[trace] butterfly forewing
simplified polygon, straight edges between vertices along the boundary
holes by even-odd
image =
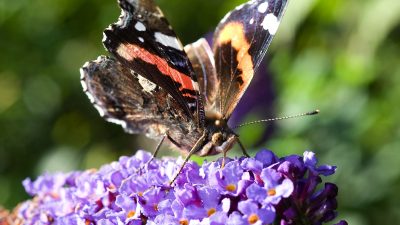
[[[271,41],[276,32],[287,3],[287,0],[253,0],[239,6],[224,17],[216,29],[214,36],[214,42],[213,47],[216,69],[219,81],[219,91],[218,98],[216,102],[218,111],[222,114],[225,119],[228,119],[251,81],[255,72],[264,56]]]
[[[100,114],[108,121],[122,125],[125,130],[130,133],[143,133],[152,138],[159,138],[168,132],[170,142],[171,141],[182,150],[189,150],[193,144],[199,138],[201,134],[197,132],[197,127],[173,98],[163,88],[140,75],[132,71],[127,67],[112,58],[101,56],[97,60],[86,63],[81,69],[81,82],[85,92]],[[190,133],[190,137],[185,136]]]
[[[163,88],[173,97],[188,116],[201,118],[203,115],[197,115],[198,112],[202,112],[202,106],[198,91],[198,87],[194,73],[189,60],[183,49],[182,45],[158,6],[151,0],[118,0],[119,4],[122,10],[121,15],[118,22],[112,25],[104,31],[104,37],[103,42],[108,51],[114,55],[118,60],[129,68]]]

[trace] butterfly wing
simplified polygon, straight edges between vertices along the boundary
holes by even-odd
[[[125,130],[130,133],[144,133],[148,136],[156,139],[167,133],[170,139],[179,149],[188,150],[194,144],[201,135],[198,131],[197,127],[186,114],[185,112],[169,94],[166,90],[144,77],[134,72],[114,59],[104,56],[100,56],[97,60],[86,63],[81,69],[81,82],[85,92],[102,117],[111,122],[122,125]],[[191,133],[190,137],[185,134]]]
[[[200,124],[204,119],[202,101],[198,92],[198,85],[192,67],[180,41],[157,5],[151,0],[119,0],[119,5],[122,10],[122,12],[118,22],[111,25],[104,32],[104,37],[103,42],[106,49],[124,65],[147,79],[160,86],[170,94],[177,102],[179,107],[189,116],[193,118],[197,117]]]
[[[253,0],[239,6],[234,10],[228,13],[221,21],[214,34],[214,42],[213,47],[216,69],[219,81],[218,96],[216,103],[217,110],[222,114],[225,119],[228,119],[251,81],[255,72],[264,56],[277,30],[287,4],[287,0]]]
[[[214,59],[214,55],[206,39],[202,38],[197,41],[193,43],[186,45],[184,48],[189,58],[195,72],[199,86],[199,90],[203,98],[205,104],[204,105],[206,111],[214,110],[216,97],[217,97],[217,89],[219,85],[219,81],[217,77],[215,68]]]

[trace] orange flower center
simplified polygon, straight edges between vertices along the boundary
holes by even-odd
[[[216,211],[216,209],[214,208],[210,208],[207,213],[208,214],[208,218],[209,217],[215,213]]]
[[[188,225],[189,223],[187,219],[181,219],[179,222],[179,224],[184,225]]]
[[[60,195],[59,194],[55,192],[51,192],[50,195],[51,197],[55,199],[59,199],[60,197]]]
[[[270,188],[272,189],[269,189],[267,193],[269,195],[267,196],[272,196],[276,195],[276,190],[274,188]]]
[[[154,204],[153,207],[155,211],[158,211],[158,204]]]
[[[115,190],[116,188],[116,186],[112,184],[111,183],[108,187],[109,190]]]
[[[226,186],[226,190],[232,192],[236,190],[236,185],[234,184],[229,184]]]
[[[136,212],[133,210],[132,210],[128,212],[127,217],[128,218],[130,218],[134,216]]]
[[[251,224],[255,224],[259,219],[257,215],[253,213],[254,214],[251,214],[248,218],[248,222]]]

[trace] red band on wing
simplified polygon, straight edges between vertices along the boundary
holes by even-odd
[[[117,49],[117,53],[128,61],[133,61],[136,57],[146,62],[157,66],[158,70],[163,74],[170,77],[174,81],[182,85],[179,89],[181,91],[184,89],[195,91],[192,81],[189,75],[184,74],[173,68],[169,66],[166,60],[156,55],[149,52],[145,49],[133,44],[121,44]],[[184,93],[183,96],[193,96],[187,93]]]

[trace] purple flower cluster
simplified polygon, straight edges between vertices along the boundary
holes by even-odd
[[[97,170],[90,170],[65,174],[61,173],[51,175],[45,174],[33,181],[26,179],[23,183],[27,192],[35,198],[23,203],[18,209],[18,217],[25,224],[66,224],[99,225],[172,224],[182,225],[211,224],[215,225],[224,224],[321,224],[336,218],[336,202],[337,188],[334,184],[326,183],[324,188],[317,190],[317,186],[321,181],[320,175],[326,176],[333,174],[336,168],[332,166],[318,166],[313,152],[305,152],[303,157],[297,156],[289,156],[280,159],[270,151],[262,150],[253,158],[227,159],[225,167],[221,168],[222,159],[215,162],[206,162],[201,166],[189,161],[172,187],[168,184],[181,164],[183,160],[169,159],[155,159],[146,165],[152,155],[141,150],[133,157],[121,157],[118,161],[104,166]],[[342,225],[347,223],[341,220]]]

